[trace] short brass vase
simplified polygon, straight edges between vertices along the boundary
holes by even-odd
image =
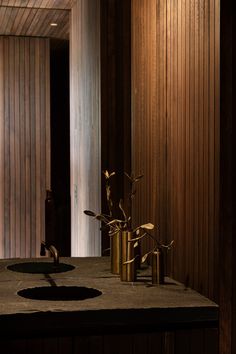
[[[131,260],[134,258],[134,246],[133,242],[129,242],[133,237],[133,232],[127,231],[122,231],[121,235],[120,246],[121,244],[120,253],[120,277],[121,281],[134,282],[136,279],[136,270],[135,261],[134,261],[130,263],[124,263]]]

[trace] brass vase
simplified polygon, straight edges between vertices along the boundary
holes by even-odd
[[[110,240],[111,258],[111,273],[116,274],[120,274],[120,252],[121,244],[120,246],[121,240],[121,232],[117,232],[117,233],[112,236],[111,236]]]
[[[152,253],[152,283],[155,284],[164,284],[164,264],[163,253],[161,249],[158,249]]]
[[[131,262],[132,263],[125,264],[125,262],[130,260],[134,258],[134,251],[133,242],[127,242],[133,238],[133,233],[129,231],[122,231],[121,236],[121,246],[120,253],[121,251],[120,258],[120,275],[121,281],[123,281],[132,282],[136,280],[136,272],[135,261]]]

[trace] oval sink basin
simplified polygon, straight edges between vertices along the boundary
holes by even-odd
[[[83,300],[99,296],[103,293],[97,289],[84,287],[74,286],[52,286],[50,287],[41,287],[29,288],[18,291],[18,295],[25,298],[30,299],[36,300],[59,301],[74,301]]]
[[[75,267],[69,264],[59,263],[59,264],[55,266],[53,262],[28,262],[24,263],[19,263],[11,265],[10,265],[6,268],[12,271],[24,273],[39,274],[45,274],[58,273],[70,271],[74,269]]]

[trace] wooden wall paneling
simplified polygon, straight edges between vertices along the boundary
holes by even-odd
[[[86,354],[90,354],[89,347],[90,341],[90,337],[88,336],[78,336],[74,338],[73,343],[73,350],[75,354],[79,354],[82,353]]]
[[[218,333],[217,329],[211,328],[202,329],[180,330],[169,332],[138,333],[132,334],[115,334],[117,335],[106,334],[97,336],[81,335],[81,336],[57,338],[58,337],[32,338],[11,338],[7,338],[1,341],[1,347],[7,354],[14,354],[16,351],[23,354],[30,354],[33,352],[37,354],[45,353],[66,354],[92,354],[96,352],[98,354],[118,354],[122,353],[129,354],[197,354],[218,354]]]
[[[32,9],[29,11],[25,10],[22,15],[21,22],[17,27],[16,35],[24,35],[26,34],[29,27],[36,15],[37,11],[37,9]],[[22,21],[25,19],[25,22]]]
[[[31,254],[31,182],[30,184],[31,178],[31,131],[30,110],[30,77],[29,73],[30,63],[30,39],[26,37],[24,45],[24,73],[25,81],[29,83],[29,84],[24,86],[24,94],[25,98],[24,102],[25,102],[24,106],[25,132],[25,136],[24,147],[26,156],[25,163],[25,246],[24,244],[25,250],[25,256],[30,258]]]
[[[6,7],[4,7],[0,12],[0,20],[2,24],[3,22],[3,20],[5,16]]]
[[[134,219],[138,222],[153,218],[160,227],[160,239],[165,240],[175,239],[175,246],[172,252],[171,268],[174,277],[213,298],[216,290],[215,275],[217,260],[217,246],[215,242],[218,237],[219,183],[219,108],[216,103],[219,82],[218,78],[219,64],[219,42],[216,34],[219,29],[219,22],[215,21],[219,14],[217,2],[207,0],[189,1],[154,1],[140,1],[138,5],[132,1],[132,166],[139,171],[141,167],[145,175],[152,176],[140,190],[135,203]],[[165,63],[158,65],[160,58],[158,45],[166,42],[166,54]],[[166,114],[161,115],[161,105],[164,90],[166,97]],[[166,22],[159,17],[160,11],[166,7]],[[163,238],[162,229],[165,222],[168,227]],[[149,70],[155,80],[149,80]],[[160,212],[166,204],[166,214]],[[152,22],[150,23],[149,11],[152,12]],[[160,148],[166,143],[166,152]],[[157,30],[153,30],[156,21]],[[156,48],[156,57],[152,47]],[[147,241],[145,248],[150,247]],[[157,98],[153,105],[153,97]],[[156,211],[152,217],[152,210]]]
[[[160,199],[159,216],[156,233],[156,237],[164,241],[168,241],[172,236],[168,234],[167,221],[167,186],[166,182],[167,178],[167,167],[166,163],[167,153],[167,143],[166,139],[167,123],[166,119],[167,109],[167,94],[166,87],[167,83],[166,74],[167,46],[166,30],[167,26],[167,5],[166,1],[159,1],[157,8],[157,34],[158,38],[157,45],[157,72],[159,76],[157,84],[158,95],[157,96],[158,110],[159,121],[158,119],[159,141],[159,147],[160,151],[159,158],[159,166],[155,172],[153,169],[153,174],[158,176],[155,177],[152,190],[154,199],[152,208],[154,208],[158,200],[158,193]],[[155,138],[154,143],[155,145]]]
[[[23,11],[23,14],[20,10],[19,12],[21,16],[21,22],[17,24],[16,29],[14,29],[15,36],[16,35],[21,35],[21,33],[25,33],[25,32],[27,28],[27,24],[26,26],[27,21],[31,21],[34,16],[35,16],[36,11],[35,9],[29,12],[27,11]],[[4,27],[3,28],[4,30]]]
[[[15,154],[15,137],[14,133],[15,123],[14,89],[15,81],[15,72],[14,61],[15,55],[14,38],[13,41],[9,41],[9,59],[8,57],[9,63],[9,102],[8,100],[9,109],[10,131],[9,130],[10,137],[9,135],[10,143],[10,173],[10,203],[9,207],[10,211],[10,218],[9,216],[10,223],[9,227],[10,231],[10,250],[11,254],[15,256],[16,249],[15,248],[15,240],[16,230],[15,226],[16,204],[16,184],[15,186],[16,178],[15,169],[16,165]]]
[[[51,133],[46,131],[50,125],[49,106],[49,84],[45,84],[49,79],[49,47],[48,40],[40,39],[29,39],[17,37],[0,37],[2,47],[1,58],[4,62],[4,75],[2,97],[4,101],[3,121],[4,125],[4,159],[2,167],[4,174],[1,188],[4,188],[4,217],[0,218],[4,226],[4,248],[3,257],[16,257],[39,256],[40,242],[44,237],[44,204],[46,188],[49,188],[50,181],[49,148],[50,142],[48,138],[46,143],[46,135]]]
[[[17,350],[17,353],[22,354],[26,354],[28,353],[27,348],[27,341],[25,340],[20,339],[16,339],[12,340],[8,339],[7,341],[4,341],[3,347],[2,349],[4,353],[14,354]]]
[[[0,3],[1,6],[17,7],[40,8],[52,8],[65,9],[69,9],[73,6],[74,0],[36,0],[38,1],[32,0],[2,0]]]
[[[203,219],[203,233],[202,235],[200,252],[203,254],[203,258],[200,270],[201,274],[205,274],[203,280],[203,284],[200,284],[200,289],[202,292],[202,288],[208,288],[208,295],[209,293],[209,282],[208,280],[209,276],[208,257],[209,243],[209,239],[212,239],[214,236],[210,233],[209,212],[210,211],[209,206],[210,193],[209,188],[209,119],[208,115],[209,109],[209,76],[208,72],[209,68],[209,32],[208,30],[209,26],[208,3],[200,3],[200,14],[203,21],[201,28],[203,33],[201,38],[202,54],[201,60],[200,75],[202,76],[202,80],[200,89],[202,101],[200,102],[201,110],[203,117],[203,186],[203,190],[202,190],[204,201],[202,208],[204,212]]]
[[[183,1],[177,3],[177,44],[178,48],[177,59],[177,91],[178,95],[177,104],[177,112],[178,116],[177,125],[177,143],[179,147],[178,178],[177,183],[178,187],[178,191],[184,190],[186,181],[185,180],[185,168],[186,164],[185,159],[185,153],[186,149],[185,144],[186,137],[185,124],[185,104],[186,94],[185,87],[186,73],[184,69],[186,64],[185,61],[185,36],[186,28],[185,9],[186,3]],[[185,234],[183,231],[185,228],[185,222],[184,218],[179,217],[180,214],[186,215],[185,200],[184,193],[178,192],[177,198],[178,220],[179,235],[182,235],[181,246],[179,250],[179,258],[183,260],[185,258],[184,255],[186,251],[186,239]],[[182,275],[181,281],[184,282],[186,278],[186,265],[184,261],[179,261],[179,271]]]
[[[2,27],[5,28],[6,28],[9,17],[11,13],[11,9],[9,8],[5,8],[7,9],[2,9],[4,10],[0,12],[3,12],[2,16],[2,20],[1,24],[2,22]]]
[[[201,218],[202,210],[200,210],[202,201],[201,188],[200,183],[202,184],[202,180],[200,175],[202,172],[201,164],[202,152],[202,144],[200,144],[200,137],[202,133],[201,124],[200,125],[199,104],[200,88],[199,83],[199,32],[200,28],[199,17],[199,1],[193,3],[194,19],[194,43],[191,49],[193,53],[194,57],[193,72],[194,77],[193,92],[194,97],[192,102],[193,106],[193,174],[193,208],[194,212],[193,217],[193,242],[192,246],[194,250],[194,271],[193,275],[194,279],[194,284],[195,288],[199,288],[199,275],[198,271],[199,265],[199,244],[201,239],[202,227],[202,222]]]
[[[179,216],[181,213],[185,214],[185,210],[183,194],[178,192],[184,190],[184,177],[183,170],[185,165],[184,158],[184,153],[183,140],[185,139],[183,125],[183,118],[182,103],[184,99],[183,71],[184,72],[182,64],[183,46],[184,41],[182,34],[182,26],[185,20],[184,15],[183,6],[183,2],[178,1],[175,6],[176,18],[177,23],[176,26],[176,31],[177,37],[176,41],[177,49],[176,67],[177,77],[176,83],[177,107],[177,117],[176,138],[178,149],[178,160],[176,175],[177,175],[177,179],[175,183],[177,191],[176,202],[177,213],[178,223],[178,234],[183,236],[179,250],[179,257],[178,268],[181,275],[181,281],[184,282],[184,262],[180,260],[184,258],[185,245],[184,247],[184,236],[183,232],[184,218],[180,218]]]
[[[22,200],[20,195],[21,193],[20,185],[21,175],[21,169],[24,170],[24,160],[25,159],[21,160],[20,151],[20,143],[21,139],[20,134],[20,56],[19,39],[15,37],[14,42],[14,50],[15,52],[13,56],[15,73],[14,74],[14,83],[13,96],[14,94],[13,104],[15,112],[14,113],[14,122],[12,128],[12,133],[14,137],[14,143],[15,167],[14,165],[15,171],[14,175],[15,183],[15,201],[14,205],[15,211],[15,220],[13,220],[14,226],[15,227],[13,236],[15,239],[15,253],[16,257],[19,257],[21,253],[21,200]],[[22,217],[24,217],[24,213],[22,213]],[[24,199],[24,192],[22,196]],[[20,167],[20,161],[22,165]]]
[[[185,164],[184,168],[185,174],[185,187],[186,193],[184,194],[185,204],[185,223],[184,230],[183,234],[185,235],[185,260],[184,283],[188,286],[190,280],[191,262],[190,253],[191,237],[190,220],[189,216],[190,206],[190,193],[186,191],[190,191],[190,171],[189,167],[190,159],[190,138],[189,134],[190,128],[190,122],[189,118],[190,114],[190,89],[189,91],[190,83],[190,20],[190,2],[186,1],[184,5],[185,9],[185,70],[182,71],[185,72],[184,92],[185,96],[185,100],[183,110],[185,114],[185,122],[184,120],[185,127],[183,132],[185,136],[184,144],[186,148],[185,153]]]
[[[117,354],[123,352],[127,354],[132,354],[133,352],[133,339],[132,335],[126,334],[128,335],[122,334],[118,334],[120,335],[104,335],[103,340],[103,353],[106,354]]]
[[[131,103],[132,105],[131,120],[132,124],[131,149],[131,168],[135,173],[139,172],[139,163],[138,159],[141,154],[141,144],[136,144],[139,139],[138,121],[141,125],[141,120],[135,119],[132,117],[137,117],[141,114],[143,116],[142,108],[145,105],[140,103],[143,102],[143,93],[138,83],[140,78],[139,73],[144,73],[143,72],[143,54],[141,51],[140,55],[135,55],[138,45],[138,39],[142,45],[144,41],[141,31],[141,17],[138,10],[138,7],[134,1],[131,2],[131,17],[132,15],[131,24],[131,71],[132,99]],[[140,211],[138,207],[140,203],[138,199],[138,195],[136,194],[133,204],[132,217],[134,221],[138,224],[140,219],[139,215]],[[139,67],[139,72],[138,72],[137,68]],[[136,98],[138,95],[138,99]]]
[[[171,137],[171,133],[169,121],[170,121],[170,108],[171,86],[171,59],[170,52],[171,44],[170,40],[171,36],[171,18],[170,5],[170,1],[166,0],[166,30],[164,34],[166,38],[166,66],[165,70],[166,80],[166,150],[166,164],[167,172],[166,176],[167,176],[166,180],[167,198],[167,229],[168,241],[173,240],[176,242],[175,236],[176,235],[172,234],[171,221],[172,215],[170,206],[171,200],[171,189],[169,188],[170,168],[170,163],[171,159],[167,157],[169,157],[169,153]],[[173,262],[175,254],[175,248],[173,250],[170,261],[171,261],[169,267],[167,268],[168,274],[172,276],[174,275]]]
[[[19,52],[19,140],[19,161],[21,161],[21,167],[19,183],[19,192],[24,190],[24,185],[26,182],[26,160],[24,157],[26,156],[25,145],[25,139],[26,141],[25,132],[26,128],[25,117],[25,110],[26,112],[25,106],[26,104],[24,99],[25,95],[25,87],[24,83],[25,71],[25,40],[21,45],[21,49]],[[20,197],[20,201],[19,202],[20,206],[19,211],[20,209],[20,218],[19,222],[20,228],[20,245],[18,246],[19,254],[26,254],[26,195],[25,190]]]
[[[86,209],[90,209],[100,213],[101,207],[101,198],[100,193],[101,183],[100,120],[100,0],[83,1],[79,2],[72,8],[71,27],[70,55],[71,59],[70,65],[71,71],[71,101],[71,131],[70,135],[71,143],[71,212],[72,256],[78,255],[83,256],[100,255],[101,243],[99,224],[91,218],[89,218],[82,212]]]
[[[154,354],[158,352],[158,353],[163,354],[172,354],[168,349],[166,345],[167,343],[166,339],[168,335],[167,333],[159,332],[157,333],[153,333],[147,334],[147,339],[145,343],[144,341],[144,354],[145,352],[148,354]],[[170,344],[170,342],[172,341],[168,340],[168,344]]]
[[[34,101],[35,97],[35,74],[31,75],[31,73],[35,73],[35,50],[34,43],[30,42],[30,63],[29,70],[30,80],[29,85],[30,87],[29,94],[33,94],[32,99],[30,99],[30,137],[31,135],[30,144],[30,180],[34,183],[31,183],[30,194],[30,214],[31,218],[30,233],[30,254],[32,255],[35,249],[36,227],[36,206],[35,202],[36,198],[36,184],[35,186],[36,176],[35,161],[34,157],[36,156],[36,146],[35,142],[36,128],[36,124],[35,119],[32,119],[32,115],[34,118],[36,115],[36,106]]]
[[[208,133],[208,122],[204,118],[204,109],[206,106],[204,99],[205,92],[208,92],[208,88],[203,85],[204,72],[203,59],[203,42],[208,42],[208,38],[203,39],[204,33],[204,9],[202,9],[203,3],[199,0],[197,12],[197,16],[199,25],[198,36],[198,47],[197,49],[199,54],[197,66],[198,84],[197,90],[198,92],[198,114],[197,118],[198,122],[198,136],[196,149],[199,156],[198,169],[198,178],[199,188],[198,197],[199,201],[197,206],[199,218],[198,223],[198,233],[196,237],[198,240],[198,267],[195,268],[198,269],[198,288],[201,292],[205,284],[207,287],[206,279],[208,274],[208,270],[205,266],[207,261],[205,249],[208,249],[208,228],[206,231],[206,223],[208,218],[204,218],[208,209],[208,191],[206,183],[206,175],[208,179],[208,167],[207,163],[208,151],[208,139],[205,139]],[[203,241],[204,237],[206,243],[203,249]],[[205,270],[204,274],[202,271],[202,266]],[[202,279],[199,276],[199,274],[203,274]],[[208,56],[208,52],[206,52],[206,56]]]
[[[26,342],[28,352],[25,353],[32,353],[39,354],[44,353],[44,343],[43,338],[33,338],[31,339],[27,339]]]
[[[65,10],[54,8],[50,9],[40,8],[14,7],[8,7],[0,6],[0,19],[2,20],[0,23],[0,35],[15,35],[28,36],[49,37],[65,39],[69,39],[69,22],[70,10]],[[57,26],[50,26],[51,23],[57,23]]]
[[[39,125],[40,139],[39,137],[40,145],[40,160],[39,158],[40,164],[40,200],[39,202],[40,210],[44,210],[44,206],[46,195],[46,180],[47,176],[46,169],[46,127],[48,127],[48,124],[46,124],[46,111],[47,103],[46,105],[45,87],[46,77],[50,75],[49,71],[45,76],[46,71],[45,64],[45,59],[44,54],[46,51],[46,43],[43,41],[39,47],[39,59],[40,61],[38,65],[39,69],[39,73],[41,76],[43,72],[44,80],[40,82],[39,89],[39,98],[40,96],[39,104],[40,108]],[[41,211],[40,218],[39,222],[41,227],[39,237],[37,240],[37,248],[40,244],[45,228],[45,216]]]
[[[58,338],[58,354],[71,353],[73,353],[74,354],[73,349],[73,338],[71,337],[61,337],[63,338]],[[98,354],[100,354],[99,351]]]
[[[4,217],[4,170],[2,167],[0,170],[0,221],[1,219],[0,226],[0,258],[3,258],[4,254],[4,221],[3,223]],[[4,166],[4,111],[4,95],[1,94],[0,97],[0,166]],[[0,57],[0,92],[4,92],[3,82],[4,84],[4,59],[2,55]],[[0,41],[0,53],[3,53],[4,45],[3,41]]]
[[[217,353],[223,354],[223,350],[222,352],[219,346],[219,330],[214,328],[206,328],[204,331],[204,353],[208,354],[206,353],[219,354]],[[233,351],[232,351],[232,354],[235,352]]]
[[[204,330],[202,329],[194,329],[189,333],[190,341],[190,353],[193,354],[204,353],[205,338],[204,337]]]
[[[12,16],[12,23],[11,27],[7,29],[3,27],[1,27],[5,29],[3,30],[7,32],[5,33],[16,33],[18,27],[22,20],[24,23],[24,20],[26,16],[27,13],[23,12],[20,8],[15,8],[16,11],[14,16]],[[4,11],[4,8],[1,8],[1,12]]]
[[[29,24],[25,33],[26,36],[30,35],[32,32],[37,31],[36,33],[39,33],[39,25],[43,26],[43,25],[40,20],[42,18],[43,12],[42,10],[38,9],[34,12],[34,15],[29,23]],[[24,10],[21,12],[26,11],[29,15],[31,12],[31,10],[30,10],[26,9],[28,10]],[[47,13],[45,18],[44,19],[44,20],[48,26],[47,19]],[[51,13],[50,11],[49,15]]]
[[[167,153],[170,159],[170,167],[167,171],[169,177],[168,186],[170,193],[170,205],[171,238],[175,240],[177,246],[175,252],[177,255],[173,271],[174,273],[179,272],[179,260],[181,240],[179,238],[179,226],[178,209],[179,191],[178,187],[179,173],[179,155],[178,132],[179,119],[178,112],[178,102],[179,98],[178,93],[178,12],[177,1],[169,1],[167,10],[170,15],[170,37],[166,39],[170,41],[170,52],[166,54],[169,56],[169,63],[170,67],[169,69],[170,81],[169,112],[169,116],[167,113],[167,128],[169,131],[169,139],[167,143]]]
[[[189,102],[190,106],[189,117],[189,140],[190,144],[189,149],[190,149],[189,158],[189,179],[190,177],[189,184],[189,208],[187,217],[189,217],[190,221],[190,226],[189,235],[190,241],[189,243],[190,247],[189,251],[190,263],[191,268],[190,269],[190,286],[193,287],[197,284],[194,276],[195,262],[195,249],[193,245],[194,241],[194,180],[194,170],[193,172],[195,162],[194,159],[194,100],[195,96],[194,91],[194,85],[195,79],[194,75],[195,59],[195,54],[193,50],[194,46],[195,35],[195,27],[194,6],[195,2],[191,0],[190,7],[190,46],[189,50],[190,56],[189,61],[190,59],[190,81],[189,92],[190,90],[189,96],[190,94]]]
[[[133,353],[136,354],[146,354],[148,349],[148,334],[142,333],[138,333],[140,334],[134,334],[133,337]]]
[[[220,98],[220,127],[215,125],[215,129],[220,129],[220,211],[219,262],[218,264],[219,268],[219,292],[220,314],[220,354],[234,354],[236,350],[235,345],[235,332],[236,316],[235,307],[236,301],[235,284],[236,280],[235,273],[235,209],[235,146],[235,133],[233,93],[233,81],[235,77],[235,67],[233,63],[234,56],[233,51],[232,37],[233,31],[233,10],[231,1],[220,2],[220,21],[221,25],[220,32],[220,89],[221,93]],[[217,41],[219,40],[219,34],[216,24],[219,20],[218,16],[212,19],[211,27]],[[216,51],[213,57],[215,61],[215,65],[217,65],[219,58]],[[211,103],[216,107],[219,101]],[[218,77],[219,73],[215,66],[215,72]],[[217,95],[216,99],[219,99],[217,86]],[[219,9],[215,9],[215,13],[218,13]]]
[[[185,330],[179,330],[175,332],[175,347],[176,353],[180,353],[190,354],[191,346],[191,336],[188,332],[188,335]]]
[[[14,22],[15,16],[17,15],[18,9],[14,8],[7,8],[6,13],[6,17],[5,24],[6,34],[7,32],[8,34],[11,29]]]
[[[218,0],[214,2],[211,0],[210,23],[210,29],[214,25],[214,40],[215,46],[210,50],[214,52],[214,89],[210,89],[211,95],[211,100],[214,95],[214,109],[212,112],[212,122],[214,119],[214,137],[211,138],[214,142],[214,166],[211,167],[214,171],[214,193],[213,191],[214,199],[214,219],[213,226],[214,240],[212,237],[211,240],[210,247],[211,253],[209,257],[213,257],[214,261],[213,271],[214,269],[214,275],[212,287],[213,294],[213,299],[218,302],[219,286],[220,281],[216,270],[220,269],[220,253],[221,249],[220,245],[220,211],[223,206],[221,205],[220,187],[221,179],[220,175],[221,161],[220,159],[221,143],[220,139],[221,135],[220,125],[222,118],[220,110],[221,89],[220,86],[220,57],[222,57],[220,36],[221,16],[221,9],[220,9],[222,2]],[[212,37],[211,43],[213,42],[213,38]],[[211,75],[209,79],[210,81],[212,76]],[[232,100],[231,102],[231,109],[232,107]],[[228,83],[228,84],[230,88],[230,83]],[[232,3],[230,3],[232,8]]]
[[[4,95],[4,151],[4,182],[3,180],[4,186],[4,257],[10,257],[10,130],[9,107],[9,102],[10,96],[9,98],[10,87],[9,82],[10,84],[9,75],[9,41],[5,38],[2,39],[4,52],[3,50],[4,64],[4,73],[5,77],[4,90],[5,90]]]
[[[99,335],[94,335],[89,337],[89,354],[92,354],[96,352],[98,354],[103,354],[103,336]]]
[[[168,235],[171,241],[174,238],[176,246],[172,255],[177,261],[180,250],[180,241],[178,238],[178,228],[179,228],[177,215],[178,211],[177,210],[178,206],[177,204],[179,196],[178,184],[179,178],[179,166],[178,155],[174,154],[179,151],[178,140],[178,93],[177,89],[178,81],[178,66],[178,50],[177,52],[178,44],[178,12],[177,1],[167,1],[167,27],[166,31],[167,41],[167,65],[166,69],[167,81],[167,113],[166,117],[167,121],[167,137],[166,135],[167,143],[167,178],[168,202],[167,209],[168,207],[168,229],[169,227]],[[173,275],[179,270],[179,261],[171,264],[171,272]],[[175,227],[171,226],[175,225]]]
[[[128,208],[127,198],[129,191],[129,183],[124,175],[124,171],[130,174],[131,128],[131,98],[130,88],[131,84],[130,32],[131,22],[130,10],[131,2],[126,0],[106,1],[101,1],[101,103],[101,162],[102,170],[116,171],[116,175],[112,180],[112,197],[114,204],[113,215],[120,218],[120,211],[118,207],[119,199],[123,198],[126,212]],[[102,208],[103,212],[107,213],[107,204],[105,194],[105,183],[103,175],[102,180]],[[109,246],[109,238],[106,231],[102,236],[102,248],[106,250]]]
[[[157,28],[156,24],[157,18],[157,8],[156,4],[149,4],[145,1],[145,10],[144,14],[152,20],[149,20],[146,27],[144,20],[142,24],[144,37],[143,38],[144,44],[146,40],[147,49],[150,50],[150,55],[147,66],[143,63],[144,73],[146,77],[146,92],[143,92],[144,104],[144,117],[145,117],[143,129],[147,132],[144,137],[144,144],[141,148],[142,154],[142,160],[139,161],[139,171],[135,171],[136,173],[144,174],[144,178],[140,182],[140,187],[138,186],[139,197],[147,199],[157,185],[157,181],[159,180],[159,175],[154,174],[157,169],[156,165],[160,163],[160,145],[155,146],[154,142],[157,137],[156,133],[158,130],[158,136],[160,135],[159,122],[157,119],[156,105],[161,98],[157,95],[157,86],[160,80],[159,73],[157,69],[157,46],[160,45],[159,33],[157,33]],[[160,214],[160,208],[154,209],[152,207],[153,200],[151,203],[147,203],[147,208],[145,214],[145,220],[140,214],[140,220],[154,223],[156,228],[154,232],[157,233],[157,220],[159,220]],[[152,160],[148,159],[147,152],[153,150],[153,154],[156,158]],[[146,241],[144,243],[144,249],[148,249],[150,243]],[[156,129],[151,130],[151,123],[152,121]],[[148,39],[148,33],[152,33],[152,36]],[[150,98],[149,102],[147,102],[146,97]],[[138,141],[136,143],[138,146]]]
[[[41,353],[48,354],[52,353],[56,353],[59,354],[59,339],[56,337],[51,337],[47,338],[47,337],[42,339],[42,346]],[[68,352],[69,350],[70,346],[69,348],[68,346]]]
[[[218,231],[216,226],[216,222],[218,222],[215,217],[217,200],[215,204],[215,197],[217,198],[217,195],[215,192],[216,184],[218,183],[209,183],[209,211],[210,209],[209,218],[209,235],[215,235],[215,240],[211,237],[209,237],[208,257],[209,261],[208,266],[211,274],[213,274],[213,267],[216,265],[210,261],[212,258],[216,260],[218,255],[215,254],[215,246],[217,243],[217,235]],[[208,68],[209,82],[208,84],[209,92],[215,92],[216,80],[211,80],[209,79],[215,76],[215,51],[214,47],[215,35],[215,1],[210,1],[208,6],[209,16],[209,48],[210,64]],[[209,113],[209,127],[215,127],[210,129],[209,130],[209,151],[210,155],[214,155],[214,159],[209,159],[209,176],[210,180],[216,179],[218,174],[215,165],[216,159],[216,155],[214,151],[217,147],[215,139],[215,128],[216,124],[215,119],[215,95],[209,95],[208,105]],[[218,299],[216,288],[216,273],[213,280],[214,281],[209,281],[209,297],[210,295],[216,302]],[[206,80],[208,76],[204,75]],[[205,63],[205,67],[207,67],[207,63]],[[205,61],[208,59],[206,57]],[[217,174],[215,177],[215,172]]]
[[[39,97],[39,91],[38,84],[37,80],[39,79],[39,70],[38,66],[39,62],[39,49],[37,45],[38,38],[36,38],[36,42],[33,45],[32,67],[33,72],[32,89],[34,93],[34,97],[31,101],[31,108],[33,105],[33,110],[35,118],[34,122],[31,124],[32,146],[33,154],[31,155],[32,171],[32,177],[34,182],[32,188],[32,192],[31,201],[33,208],[32,215],[34,219],[33,222],[34,226],[31,230],[32,234],[31,239],[31,249],[34,254],[37,246],[37,240],[41,232],[37,228],[40,221],[40,213],[39,215],[40,207],[39,203],[40,191],[40,187],[36,183],[37,180],[40,180],[40,115],[40,109],[38,100],[36,100],[36,97]]]
[[[157,7],[156,2],[151,1],[141,1],[137,3],[132,1],[132,53],[131,51],[132,72],[132,170],[137,174],[141,173],[145,175],[137,187],[137,193],[135,197],[134,204],[133,218],[136,224],[147,222],[153,222],[157,228],[153,231],[159,240],[166,241],[167,238],[166,219],[160,216],[166,215],[167,206],[166,195],[166,133],[166,102],[162,100],[165,99],[166,95],[165,87],[166,83],[166,64],[165,60],[166,56],[165,52],[166,44],[165,34],[166,16],[166,5],[161,1]],[[147,239],[143,244],[143,252],[153,246]],[[159,29],[156,24],[158,18]],[[160,62],[156,62],[159,58]]]

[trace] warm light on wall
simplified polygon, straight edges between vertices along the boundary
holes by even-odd
[[[90,218],[82,212],[86,209],[101,211],[101,167],[100,110],[100,57],[99,46],[100,40],[99,25],[99,0],[91,0],[93,1],[82,0],[73,7],[71,17],[71,27],[70,34],[71,38],[70,57],[70,127],[71,181],[71,256],[101,256],[101,232],[99,228],[99,223]],[[88,25],[90,16],[92,26]],[[80,41],[76,40],[81,37]]]

